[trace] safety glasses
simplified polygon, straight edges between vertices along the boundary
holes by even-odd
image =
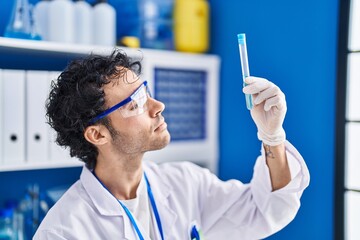
[[[91,124],[93,124],[99,120],[105,117],[111,113],[117,110],[119,110],[123,117],[126,118],[139,115],[143,113],[147,110],[147,105],[146,103],[148,99],[151,95],[149,89],[147,85],[147,81],[144,81],[129,97],[110,108],[102,112],[92,119],[90,121]]]

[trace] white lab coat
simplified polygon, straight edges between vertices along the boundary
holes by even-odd
[[[221,181],[207,170],[190,163],[168,163],[159,165],[149,162],[144,162],[144,168],[150,183],[160,216],[165,240],[185,240],[190,238],[190,229],[194,223],[200,228],[206,240],[236,240],[259,239],[264,238],[278,231],[288,224],[295,216],[300,206],[300,196],[309,183],[309,175],[308,170],[301,156],[293,146],[286,142],[287,155],[292,179],[290,183],[282,189],[272,192],[268,168],[265,164],[264,150],[255,163],[253,178],[249,184],[244,184],[237,180]],[[35,240],[80,239],[123,239],[136,240],[138,237],[128,217],[118,202],[98,181],[88,169],[84,167],[79,180],[73,185],[51,209],[41,224],[34,237]],[[148,240],[149,236],[143,236]]]

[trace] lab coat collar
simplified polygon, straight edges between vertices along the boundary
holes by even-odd
[[[102,185],[96,178],[93,174],[91,170],[84,166],[80,177],[81,182],[89,196],[95,207],[101,215],[108,216],[120,216],[126,214],[124,210],[123,210],[115,197],[106,189]]]
[[[80,180],[95,207],[101,215],[111,217],[119,216],[123,218],[124,225],[123,230],[124,237],[127,239],[133,239],[133,232],[131,231],[132,227],[130,222],[124,210],[120,205],[118,201],[108,190],[104,188],[94,175],[91,170],[84,166],[81,173]]]

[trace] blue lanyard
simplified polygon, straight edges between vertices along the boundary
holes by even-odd
[[[152,207],[156,220],[157,224],[161,237],[162,240],[164,240],[163,232],[160,217],[157,208],[149,182],[145,173],[144,171],[144,175],[146,182],[148,194]],[[122,207],[125,211],[135,229],[140,240],[144,240],[144,238],[141,233],[134,218],[129,210],[121,201],[117,199],[117,200]],[[93,171],[93,173],[96,178],[107,191],[111,194],[111,193],[106,187],[100,180],[95,173],[95,171]]]
[[[159,213],[158,212],[155,200],[153,196],[153,194],[147,177],[144,171],[144,175],[146,182],[147,186],[148,194],[153,210],[156,220],[157,224],[161,237],[162,240],[164,240],[163,232],[162,227],[162,226]]]

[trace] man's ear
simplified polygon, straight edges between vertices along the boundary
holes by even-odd
[[[93,125],[89,126],[85,129],[84,136],[87,141],[97,146],[106,144],[109,140],[110,135],[108,130],[107,129],[104,125]]]

